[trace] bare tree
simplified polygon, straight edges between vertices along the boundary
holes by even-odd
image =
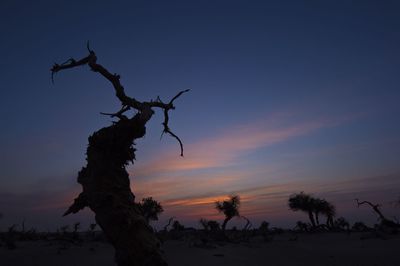
[[[243,230],[249,230],[252,226],[252,224],[250,220],[246,217],[242,215],[241,218],[242,218],[247,221],[246,222],[246,223],[244,227],[243,226]]]
[[[359,199],[355,199],[357,203],[357,207],[359,207],[364,204],[369,205],[378,216],[378,218],[380,221],[380,225],[384,230],[384,227],[393,228],[397,229],[400,228],[400,224],[399,223],[389,219],[383,215],[383,214],[380,209],[381,205],[379,204],[374,204],[369,201],[361,201],[360,203]]]
[[[77,212],[86,207],[94,211],[97,224],[101,227],[107,237],[116,250],[115,258],[118,266],[150,266],[167,265],[159,249],[159,241],[134,202],[135,197],[130,188],[129,176],[125,168],[131,162],[135,159],[134,141],[144,136],[146,132],[146,124],[153,116],[155,107],[161,109],[164,115],[163,132],[170,135],[177,140],[180,146],[181,156],[183,156],[183,147],[181,139],[169,129],[169,111],[175,109],[174,101],[188,90],[181,91],[168,102],[164,103],[158,96],[156,100],[142,102],[125,94],[125,90],[120,81],[120,75],[111,73],[104,67],[97,63],[97,57],[94,51],[90,49],[88,44],[88,55],[78,60],[72,58],[61,64],[54,64],[51,70],[53,76],[60,71],[86,65],[94,72],[98,73],[110,82],[114,89],[116,96],[122,104],[120,110],[114,113],[101,113],[117,119],[112,125],[99,130],[89,137],[89,143],[86,154],[87,165],[81,169],[78,175],[78,181],[82,186],[83,190],[74,201],[64,215]],[[130,110],[136,111],[134,115],[129,117],[126,112]]]

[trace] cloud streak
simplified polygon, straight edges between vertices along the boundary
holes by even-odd
[[[264,148],[296,138],[310,134],[320,129],[336,126],[348,120],[348,118],[333,119],[319,118],[304,120],[296,120],[295,117],[287,114],[277,114],[270,117],[246,124],[235,125],[213,137],[200,140],[196,142],[185,144],[185,157],[181,159],[173,155],[169,152],[158,153],[155,158],[144,163],[138,162],[131,174],[136,177],[152,178],[165,173],[176,175],[183,172],[221,168],[225,168],[236,165],[240,161],[240,157],[258,150]]]

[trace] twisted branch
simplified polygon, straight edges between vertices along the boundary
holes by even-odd
[[[126,116],[122,114],[127,111],[132,107],[127,106],[123,106],[118,112],[114,113],[108,113],[100,112],[100,114],[105,115],[107,115],[113,118],[114,117],[116,117],[120,119],[120,120],[124,120],[128,119],[127,116]]]
[[[378,215],[381,220],[387,220],[380,210],[379,209],[380,205],[378,204],[374,204],[369,201],[364,201],[360,202],[359,199],[355,199],[357,203],[358,208],[361,205],[366,204],[372,207],[372,208]]]
[[[104,67],[100,64],[97,63],[97,57],[94,51],[89,48],[89,44],[86,45],[89,52],[89,55],[79,60],[76,60],[72,58],[61,64],[55,63],[51,69],[51,78],[54,83],[54,75],[60,71],[63,70],[85,65],[88,65],[93,72],[97,72],[109,81],[113,85],[116,96],[120,101],[123,107],[118,112],[114,113],[101,113],[101,114],[119,118],[120,120],[129,118],[122,114],[131,109],[135,109],[143,114],[143,118],[147,120],[151,117],[154,112],[151,109],[155,107],[163,109],[164,117],[164,122],[162,123],[164,128],[163,132],[168,134],[177,140],[180,146],[181,156],[183,156],[183,144],[180,138],[170,130],[168,125],[169,119],[169,111],[175,109],[173,102],[184,93],[188,92],[191,89],[188,89],[181,91],[171,99],[169,103],[163,103],[158,96],[156,101],[145,102],[141,102],[132,97],[126,96],[124,88],[120,82],[120,75],[116,74],[112,74]]]

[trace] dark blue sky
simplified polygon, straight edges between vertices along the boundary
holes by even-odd
[[[79,188],[75,181],[76,174],[83,165],[88,135],[109,123],[110,119],[98,113],[117,111],[119,104],[109,83],[85,67],[59,73],[51,84],[49,69],[54,62],[60,63],[71,57],[78,58],[86,55],[85,41],[89,40],[101,63],[111,71],[120,74],[127,93],[140,100],[154,99],[158,96],[167,100],[182,89],[191,87],[192,91],[177,101],[177,108],[171,116],[171,126],[187,145],[186,159],[179,158],[179,148],[173,139],[166,137],[159,141],[162,118],[159,114],[149,124],[147,137],[138,144],[137,165],[130,169],[134,173],[133,190],[140,196],[153,196],[164,202],[168,210],[190,223],[213,211],[209,203],[234,191],[244,196],[243,211],[259,219],[269,219],[274,222],[292,224],[291,215],[285,208],[287,196],[302,189],[333,201],[343,210],[342,215],[350,215],[355,193],[386,203],[400,194],[400,152],[400,101],[400,4],[396,1],[118,1],[2,1],[0,5],[1,59],[0,70],[2,83],[0,111],[3,115],[0,139],[1,151],[0,207],[6,222],[18,222],[26,215],[38,226],[64,222],[58,218]],[[188,207],[199,211],[185,216]],[[45,222],[33,215],[47,217]],[[197,186],[188,192],[187,186]],[[262,192],[253,189],[265,187]],[[255,198],[262,203],[253,204]],[[367,212],[359,215],[372,216]],[[276,186],[277,191],[268,191]]]

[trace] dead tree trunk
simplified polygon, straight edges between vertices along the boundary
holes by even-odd
[[[172,102],[187,90],[181,91],[168,103],[163,103],[159,98],[155,101],[145,102],[140,102],[135,99],[125,95],[124,89],[119,80],[121,76],[113,74],[96,62],[97,58],[94,52],[88,48],[90,55],[78,61],[71,59],[62,65],[55,64],[51,70],[53,75],[61,70],[75,67],[87,64],[95,72],[99,73],[111,82],[122,105],[121,111],[111,114],[105,114],[118,119],[113,125],[101,129],[89,137],[89,144],[87,150],[87,165],[80,170],[77,181],[82,185],[83,190],[64,215],[77,212],[88,206],[95,214],[96,221],[102,229],[116,251],[115,256],[116,261],[119,266],[154,266],[167,265],[160,253],[160,244],[153,231],[134,203],[135,197],[130,188],[129,176],[125,168],[135,157],[134,141],[144,136],[146,132],[145,126],[155,112],[151,108],[161,108],[164,112],[164,132],[169,134],[178,140],[181,148],[181,155],[183,155],[183,148],[181,140],[168,128],[168,111],[175,108]],[[138,112],[133,117],[129,118],[123,114],[130,109],[134,109]]]
[[[381,226],[386,227],[397,229],[400,228],[400,224],[392,220],[386,218],[382,213],[379,208],[380,208],[380,205],[378,204],[374,204],[369,201],[363,201],[361,202],[357,199],[355,199],[359,208],[360,205],[366,204],[370,206],[379,217],[380,223]]]

